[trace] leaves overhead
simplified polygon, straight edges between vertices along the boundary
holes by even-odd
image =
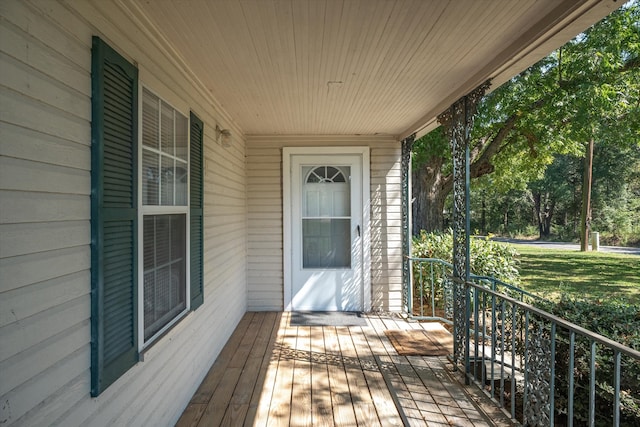
[[[472,178],[493,173],[492,184],[507,189],[540,178],[544,168],[552,162],[556,154],[577,156],[584,152],[584,145],[591,137],[599,144],[620,144],[640,149],[640,7],[637,2],[630,2],[562,47],[495,90],[484,98],[479,107],[472,135],[471,154],[471,168]],[[450,174],[450,153],[448,142],[440,128],[416,141],[414,149],[414,168],[440,167],[443,175]]]

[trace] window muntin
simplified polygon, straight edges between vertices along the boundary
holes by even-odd
[[[141,282],[140,323],[141,348],[153,341],[181,317],[188,308],[189,295],[188,284],[188,235],[189,129],[188,118],[144,87],[142,91],[141,162],[141,201],[140,218],[143,225],[141,233]]]
[[[146,206],[187,206],[188,160],[188,119],[154,94],[145,88],[142,97],[142,203]]]

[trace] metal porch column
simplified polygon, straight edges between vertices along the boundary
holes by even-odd
[[[412,303],[409,299],[409,286],[412,286],[411,281],[410,263],[409,258],[411,255],[411,226],[410,222],[412,209],[411,204],[411,153],[415,137],[415,133],[401,140],[401,180],[402,192],[401,196],[402,210],[402,254],[403,258],[402,271],[403,288],[402,293],[404,308],[408,314],[411,314],[412,307]]]
[[[470,241],[469,197],[470,170],[469,159],[469,142],[475,114],[479,103],[490,83],[487,81],[470,93],[457,101],[447,110],[438,117],[438,121],[443,125],[450,141],[453,161],[453,272],[454,278],[465,281],[469,281],[470,271],[469,249]],[[464,361],[466,372],[470,370],[469,361],[468,337],[470,310],[469,291],[463,283],[455,280],[453,293],[454,299],[454,349],[453,362],[457,366]]]

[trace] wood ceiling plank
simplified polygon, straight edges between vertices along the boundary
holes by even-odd
[[[438,113],[438,109],[462,95],[471,82],[499,68],[515,70],[516,66],[504,63],[503,52],[525,51],[532,38],[523,37],[539,24],[544,31],[534,37],[545,37],[545,32],[563,30],[540,24],[555,13],[576,9],[578,15],[588,12],[595,16],[613,5],[604,6],[596,0],[583,0],[579,5],[569,0],[536,0],[480,2],[476,0],[438,1],[406,0],[235,0],[222,1],[190,0],[188,9],[183,2],[164,1],[159,3],[142,0],[121,0],[133,3],[155,26],[214,97],[247,134],[366,134],[381,133],[397,135]],[[568,20],[557,25],[571,25],[576,19]],[[598,12],[589,12],[597,4]],[[539,48],[535,54],[544,55]]]

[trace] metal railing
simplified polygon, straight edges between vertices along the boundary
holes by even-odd
[[[465,361],[467,378],[480,386],[516,419],[525,425],[614,425],[637,425],[640,421],[638,407],[640,398],[637,394],[640,387],[640,352],[567,321],[532,305],[473,282],[468,282],[464,284],[470,291],[471,317],[468,322],[473,324],[467,340],[469,359]]]
[[[437,320],[452,324],[453,320],[453,284],[452,277],[453,267],[451,263],[437,258],[426,258],[408,257],[411,275],[411,285],[408,291],[408,298],[410,302],[410,315],[417,320]],[[484,284],[493,290],[515,297],[521,301],[547,301],[536,295],[492,277],[471,275],[472,280]]]
[[[611,425],[615,426],[640,425],[640,352],[567,321],[535,306],[546,301],[521,289],[489,277],[472,276],[471,281],[466,283],[451,277],[452,265],[442,260],[423,258],[409,258],[413,277],[409,293],[412,303],[412,316],[419,320],[444,320],[451,324],[453,317],[453,304],[447,297],[453,294],[453,286],[464,286],[467,297],[468,316],[464,325],[454,325],[454,331],[463,327],[466,332],[464,366],[458,367],[464,370],[467,380],[479,386],[515,420],[525,425],[538,426],[582,426]]]
[[[451,279],[452,273],[452,264],[441,259],[429,258],[416,258],[408,257],[411,277],[408,295],[411,316],[418,320],[437,320],[452,324],[453,320],[453,283]]]

